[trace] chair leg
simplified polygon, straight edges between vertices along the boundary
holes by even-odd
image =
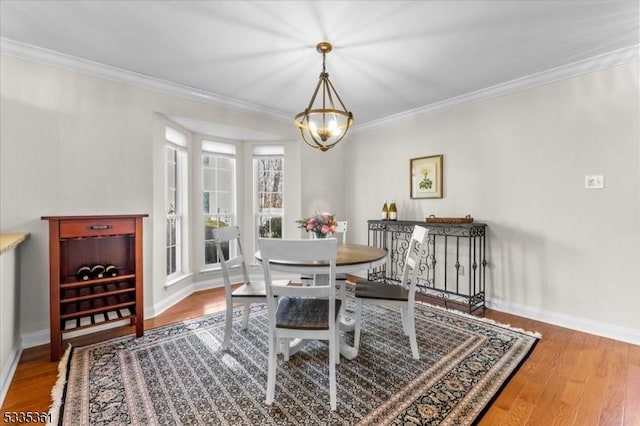
[[[275,382],[276,378],[277,360],[276,353],[278,340],[276,336],[270,336],[269,343],[268,368],[267,386],[266,393],[266,399],[265,401],[267,405],[271,405],[273,403],[275,391]]]
[[[339,350],[339,346],[338,341],[333,337],[329,342],[329,358],[330,390],[330,406],[332,411],[336,411],[337,407],[336,372],[336,346]]]
[[[290,348],[291,340],[288,338],[283,338],[281,339],[280,340],[280,345],[284,360],[288,362],[290,359]]]
[[[419,352],[416,335],[415,326],[415,318],[413,310],[410,310],[407,314],[407,319],[409,331],[410,343],[413,359],[420,359]]]
[[[250,304],[248,303],[244,305],[243,316],[243,320],[242,324],[243,330],[246,330],[248,327],[248,323],[250,311]]]
[[[362,313],[362,299],[356,297],[356,304],[355,321],[354,344],[355,349],[357,350],[359,349],[361,329]]]
[[[401,320],[404,334],[408,336],[409,334],[410,336],[410,330],[408,320],[408,316],[409,316],[408,312],[407,307],[402,307],[400,312],[401,314]]]
[[[335,360],[335,364],[339,364],[340,362],[340,338],[339,321],[337,321],[335,327],[335,332],[334,337],[336,344],[334,344]]]
[[[228,304],[227,306],[226,313],[225,325],[224,338],[222,345],[222,349],[225,350],[228,348],[232,329],[232,321],[233,307]]]

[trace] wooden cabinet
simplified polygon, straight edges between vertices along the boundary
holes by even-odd
[[[108,216],[43,216],[49,223],[50,306],[51,360],[55,361],[60,359],[62,348],[62,337],[64,333],[105,324],[110,322],[126,320],[135,325],[136,335],[140,338],[144,333],[143,264],[143,228],[142,219],[149,215],[110,215]],[[77,271],[83,266],[92,267],[96,265],[114,265],[118,275],[98,277],[94,275],[85,281],[77,277]]]

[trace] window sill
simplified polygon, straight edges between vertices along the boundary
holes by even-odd
[[[217,265],[216,266],[212,266],[206,267],[201,268],[199,272],[201,274],[213,273],[217,273],[221,271],[222,270],[221,266]]]
[[[182,282],[190,278],[195,274],[192,273],[187,273],[180,275],[167,280],[164,286],[165,288],[169,288]]]

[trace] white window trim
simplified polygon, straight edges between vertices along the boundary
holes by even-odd
[[[231,218],[231,225],[237,225],[240,220],[238,210],[238,199],[239,195],[238,176],[238,168],[239,160],[235,144],[222,141],[212,141],[204,138],[201,143],[200,170],[199,200],[201,204],[203,202],[204,186],[202,159],[202,155],[213,155],[228,158],[234,160],[234,168],[232,176],[233,181],[232,186],[233,187],[231,204],[233,212],[227,216]],[[199,271],[202,273],[208,273],[221,271],[220,263],[210,264],[205,263],[206,256],[205,239],[202,237],[199,249],[197,251],[199,259]],[[200,204],[200,208],[198,218],[200,224],[202,226],[206,217],[210,217],[213,215],[204,213],[204,206]]]
[[[182,164],[178,166],[176,177],[176,183],[178,190],[176,204],[176,211],[180,213],[176,216],[180,218],[180,228],[179,232],[180,238],[179,268],[172,274],[166,276],[166,264],[165,267],[165,287],[171,286],[193,275],[189,268],[189,233],[190,229],[189,222],[189,193],[190,189],[188,184],[189,166],[189,154],[187,144],[187,137],[184,133],[169,126],[165,126],[166,131],[165,148],[170,148],[176,150],[178,155],[176,160]],[[168,220],[172,215],[168,214],[166,210],[167,200],[165,199],[165,236],[166,234],[166,224]],[[165,240],[165,246],[164,250],[166,255],[167,243]],[[165,155],[165,169],[167,160]],[[165,184],[165,196],[166,198],[166,182]]]

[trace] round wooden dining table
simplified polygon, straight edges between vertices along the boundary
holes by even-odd
[[[379,265],[385,261],[387,255],[387,251],[383,249],[366,245],[352,244],[338,244],[336,264],[336,273],[349,273],[371,268]],[[300,272],[311,273],[310,269],[314,270],[317,269],[317,274],[327,274],[328,263],[322,262],[305,263],[286,261],[287,260],[278,261],[272,260],[272,270],[291,272]],[[262,261],[259,250],[254,257],[260,262]]]
[[[388,254],[386,250],[376,247],[372,247],[367,245],[351,244],[338,244],[336,264],[336,273],[352,273],[375,267],[385,262]],[[316,275],[316,283],[321,282],[327,279],[328,269],[329,265],[325,262],[302,263],[283,260],[271,260],[271,269],[283,272],[296,273],[312,273]],[[348,360],[354,359],[357,355],[357,349],[345,342],[344,338],[340,338],[340,353]],[[354,327],[354,320],[348,321],[342,319],[340,325],[341,331],[353,331]],[[291,344],[290,354],[295,353],[305,342],[299,341]],[[256,260],[262,261],[259,250],[255,255]]]

